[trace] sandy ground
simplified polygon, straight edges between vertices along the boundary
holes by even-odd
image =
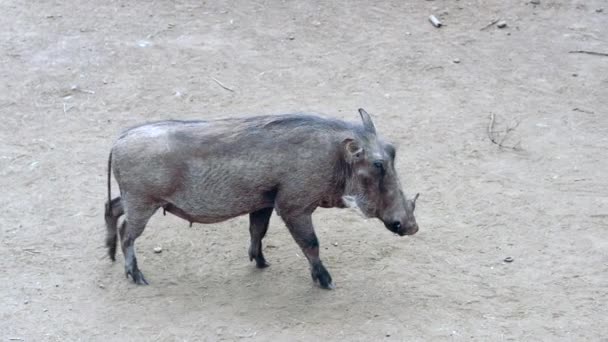
[[[0,186],[3,190],[0,219],[0,340],[49,341],[340,340],[363,341],[523,340],[530,341],[607,341],[608,323],[608,57],[567,53],[571,50],[608,51],[608,3],[602,0],[544,0],[537,6],[524,1],[386,1],[376,6],[364,1],[303,2],[289,1],[4,1],[0,2]],[[422,231],[412,237],[395,237],[376,220],[364,220],[350,212],[320,209],[314,216],[325,262],[338,288],[328,292],[313,286],[304,258],[278,218],[273,218],[264,251],[272,267],[259,272],[247,258],[248,220],[242,217],[221,224],[188,226],[187,222],[157,213],[137,243],[140,265],[151,285],[139,288],[124,278],[122,256],[114,265],[105,256],[103,214],[106,160],[111,145],[121,128],[157,119],[203,119],[309,110],[356,121],[358,106],[372,112],[379,132],[398,145],[398,169],[407,193],[421,192],[416,215]],[[520,150],[500,149],[487,138],[490,114],[496,115],[496,135],[516,125],[502,143]],[[504,19],[508,27],[479,30],[496,17]],[[433,12],[446,24],[437,30],[426,19]],[[213,78],[235,91],[223,89]],[[152,251],[162,245],[161,255]]]

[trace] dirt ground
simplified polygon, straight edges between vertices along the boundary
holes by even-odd
[[[608,325],[608,56],[568,53],[573,50],[608,52],[608,3],[603,0],[542,0],[535,6],[526,0],[386,1],[379,4],[361,1],[27,1],[5,0],[0,3],[0,186],[4,191],[0,203],[0,340],[36,341],[272,341],[441,341],[446,340],[607,341]],[[395,237],[377,220],[365,220],[348,211],[321,209],[314,216],[324,262],[338,287],[333,291],[321,290],[312,283],[305,259],[279,219],[273,216],[264,252],[272,266],[260,272],[247,258],[248,224],[245,216],[219,224],[192,226],[175,217],[155,215],[137,244],[140,265],[151,285],[139,288],[124,278],[122,257],[114,264],[105,256],[103,210],[107,154],[120,129],[147,121],[163,119],[201,119],[305,111],[356,121],[359,106],[372,113],[379,132],[398,145],[398,169],[407,194],[421,193],[416,212],[421,231],[413,237]],[[496,117],[492,133],[506,148],[492,144],[487,136],[491,113]],[[426,19],[434,12],[446,25],[435,29]],[[495,18],[505,19],[507,26],[482,28]]]

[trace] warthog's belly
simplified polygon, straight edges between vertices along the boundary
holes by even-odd
[[[217,215],[212,213],[201,215],[187,212],[171,203],[168,203],[162,206],[163,210],[183,219],[191,223],[201,223],[205,224],[222,222],[235,217],[246,214],[247,214],[256,210],[246,210],[230,213],[229,215],[223,214]],[[271,205],[265,205],[265,207],[271,207]]]

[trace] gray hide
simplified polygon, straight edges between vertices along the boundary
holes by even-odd
[[[312,278],[324,288],[333,288],[331,277],[319,258],[319,244],[312,225],[311,215],[317,207],[353,207],[368,217],[380,218],[389,230],[400,235],[413,235],[418,229],[414,215],[415,200],[406,200],[394,168],[395,148],[378,137],[370,116],[361,108],[362,125],[305,114],[294,114],[208,121],[165,121],[147,124],[129,129],[118,138],[111,151],[108,163],[108,198],[105,217],[108,231],[106,242],[110,257],[114,260],[118,234],[125,259],[125,271],[138,284],[148,284],[137,265],[133,243],[143,231],[150,217],[160,208],[190,222],[207,223],[219,222],[249,213],[251,242],[248,255],[261,268],[268,266],[262,252],[262,243],[273,209],[279,214],[310,263]],[[113,167],[121,197],[110,199],[110,171]],[[124,214],[125,218],[117,233],[118,218]]]

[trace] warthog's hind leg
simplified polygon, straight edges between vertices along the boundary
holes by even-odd
[[[144,277],[142,272],[139,270],[135,253],[134,242],[142,233],[147,223],[150,218],[158,208],[158,207],[146,205],[134,205],[134,203],[125,202],[125,206],[127,207],[125,221],[121,224],[120,233],[121,245],[125,261],[125,274],[128,279],[129,275],[137,285],[148,285],[148,283]]]

